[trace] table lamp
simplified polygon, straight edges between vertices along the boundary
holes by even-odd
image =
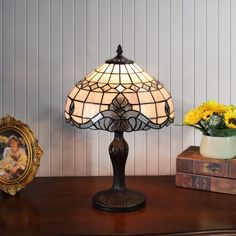
[[[174,108],[171,96],[160,82],[156,80],[131,60],[123,56],[122,46],[118,45],[117,54],[114,58],[108,60],[84,78],[77,83],[67,97],[65,107],[65,117],[67,122],[79,128],[89,129],[96,129],[114,132],[114,138],[109,147],[109,152],[113,168],[113,184],[110,189],[98,192],[93,197],[93,206],[98,209],[113,212],[124,212],[137,210],[145,206],[146,198],[143,193],[133,190],[128,189],[125,184],[125,166],[129,150],[128,145],[123,136],[123,132],[129,132],[141,130],[158,129],[168,125],[174,121]]]

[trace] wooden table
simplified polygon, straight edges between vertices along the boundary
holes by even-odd
[[[48,177],[46,178],[38,177],[17,196],[9,197],[2,193],[0,195],[0,235],[6,236],[11,235],[22,235],[27,236],[32,235],[41,236],[58,235],[62,236],[79,235],[201,235],[217,235],[219,232],[222,235],[236,235],[236,196],[178,188],[175,187],[174,181],[174,177],[127,177],[127,185],[131,188],[144,192],[147,196],[147,204],[145,208],[135,212],[125,213],[114,213],[102,212],[91,207],[91,197],[97,191],[110,187],[111,183],[111,177]]]

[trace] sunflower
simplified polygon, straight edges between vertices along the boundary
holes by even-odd
[[[227,110],[227,111],[224,115],[224,119],[225,123],[228,128],[236,128],[236,109],[232,110]]]
[[[213,114],[212,110],[207,110],[203,112],[202,115],[202,119],[204,120],[208,120]]]
[[[202,111],[211,111],[213,113],[218,113],[222,114],[222,113],[226,112],[226,106],[222,104],[220,104],[214,100],[211,100],[207,102],[202,104],[200,107],[204,110]]]
[[[189,125],[194,125],[198,123],[202,118],[202,109],[198,108],[194,108],[196,109],[193,109],[188,112],[187,113],[184,118],[184,124]]]
[[[227,105],[226,107],[226,111],[231,110],[236,110],[236,107],[233,105]]]

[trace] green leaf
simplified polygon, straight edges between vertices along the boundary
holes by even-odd
[[[236,134],[236,129],[229,129],[231,128],[223,129],[216,129],[212,127],[209,127],[208,132],[211,135],[209,136],[222,137],[228,137],[235,136]]]

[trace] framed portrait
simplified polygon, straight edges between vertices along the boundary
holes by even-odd
[[[37,171],[40,164],[40,159],[43,152],[38,143],[38,141],[35,137],[29,126],[9,115],[7,115],[0,120],[0,189],[9,194],[14,195],[32,181],[34,176],[37,174]]]

